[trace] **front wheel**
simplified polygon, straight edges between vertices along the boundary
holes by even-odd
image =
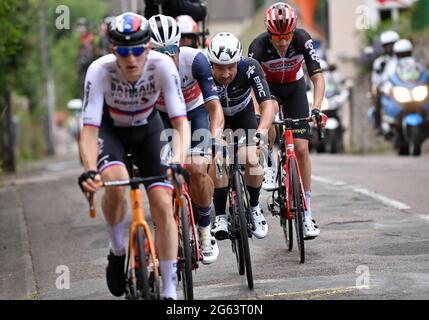
[[[249,235],[248,229],[249,229],[248,217],[250,216],[250,207],[248,198],[247,193],[240,174],[237,171],[234,177],[234,181],[236,193],[238,220],[239,227],[240,231],[240,240],[242,247],[248,285],[249,289],[253,289],[254,286],[251,262],[250,251],[248,239]]]
[[[298,173],[297,164],[294,158],[291,158],[289,163],[290,181],[290,191],[292,211],[293,211],[295,228],[297,239],[297,244],[300,255],[300,262],[303,263],[305,262],[305,255],[303,221],[303,211],[304,207],[303,204],[303,200],[301,192],[300,183]]]
[[[183,294],[185,300],[193,300],[194,298],[193,290],[192,259],[192,246],[189,234],[188,211],[186,207],[184,207],[179,209],[180,218],[179,235],[179,252],[178,257],[179,261],[178,266],[179,278],[182,283]]]
[[[143,226],[138,226],[137,229],[136,239],[135,239],[137,247],[137,254],[135,263],[137,270],[137,283],[136,287],[138,292],[140,292],[141,297],[145,300],[150,300],[151,296],[149,285],[149,277],[147,265],[146,246],[146,237]]]

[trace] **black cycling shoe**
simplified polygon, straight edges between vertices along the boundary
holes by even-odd
[[[111,251],[108,256],[108,265],[106,268],[106,275],[107,285],[110,291],[114,296],[119,297],[123,295],[125,291],[125,277],[124,273],[125,259],[125,255],[121,256],[115,256]]]

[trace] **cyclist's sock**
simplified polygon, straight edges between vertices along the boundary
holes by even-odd
[[[163,286],[163,294],[164,298],[170,298],[177,299],[176,289],[177,273],[177,260],[160,260],[159,263],[160,270]]]
[[[113,225],[107,224],[107,228],[109,236],[110,247],[110,251],[116,256],[121,256],[125,255],[125,247],[123,233],[124,227],[124,223],[122,222],[115,225]]]
[[[198,211],[199,215],[198,222],[199,227],[206,227],[210,226],[211,222],[211,205],[210,207],[204,208],[198,207]]]
[[[312,215],[310,203],[311,196],[311,192],[310,191],[306,191],[305,194],[306,202],[307,206],[307,210],[305,212],[305,217],[310,217],[310,219]]]
[[[249,194],[249,198],[250,206],[253,207],[257,207],[259,204],[259,198],[261,187],[256,188],[248,186],[247,187]]]
[[[227,203],[228,193],[228,188],[226,187],[224,188],[215,188],[214,191],[214,197],[213,202],[215,207],[216,215],[216,216],[221,215],[225,215],[226,201]]]

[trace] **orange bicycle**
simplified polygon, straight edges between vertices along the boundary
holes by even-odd
[[[182,218],[185,211],[182,191],[184,187],[181,181],[180,174],[174,173],[170,169],[168,175],[144,178],[134,177],[134,167],[132,164],[132,155],[127,155],[127,167],[130,178],[129,180],[107,181],[102,182],[102,187],[109,187],[130,186],[130,195],[131,199],[133,216],[130,228],[127,262],[125,271],[126,291],[125,298],[132,300],[160,300],[160,276],[158,260],[149,224],[146,222],[143,206],[143,195],[139,186],[142,184],[148,184],[162,180],[169,179],[175,186],[175,197],[174,201],[178,210],[174,210]],[[183,248],[184,241],[180,239],[184,237],[189,241],[188,231],[189,223],[184,223],[187,219],[183,217],[182,223],[178,223],[179,233],[179,247],[178,260],[179,264],[178,273],[182,274],[187,268],[181,267],[184,263],[188,264],[192,262],[192,258],[184,258],[182,253],[186,251]],[[96,195],[92,192],[89,197],[90,217],[96,218]],[[186,276],[182,276],[186,283],[192,287],[192,272],[190,277]],[[191,249],[189,243],[187,248]],[[185,294],[185,298],[189,296]]]

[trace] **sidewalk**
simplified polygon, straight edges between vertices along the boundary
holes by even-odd
[[[11,186],[0,189],[0,300],[9,299],[35,299],[37,292],[36,285],[34,277],[32,261],[24,212],[18,191],[15,187]]]

